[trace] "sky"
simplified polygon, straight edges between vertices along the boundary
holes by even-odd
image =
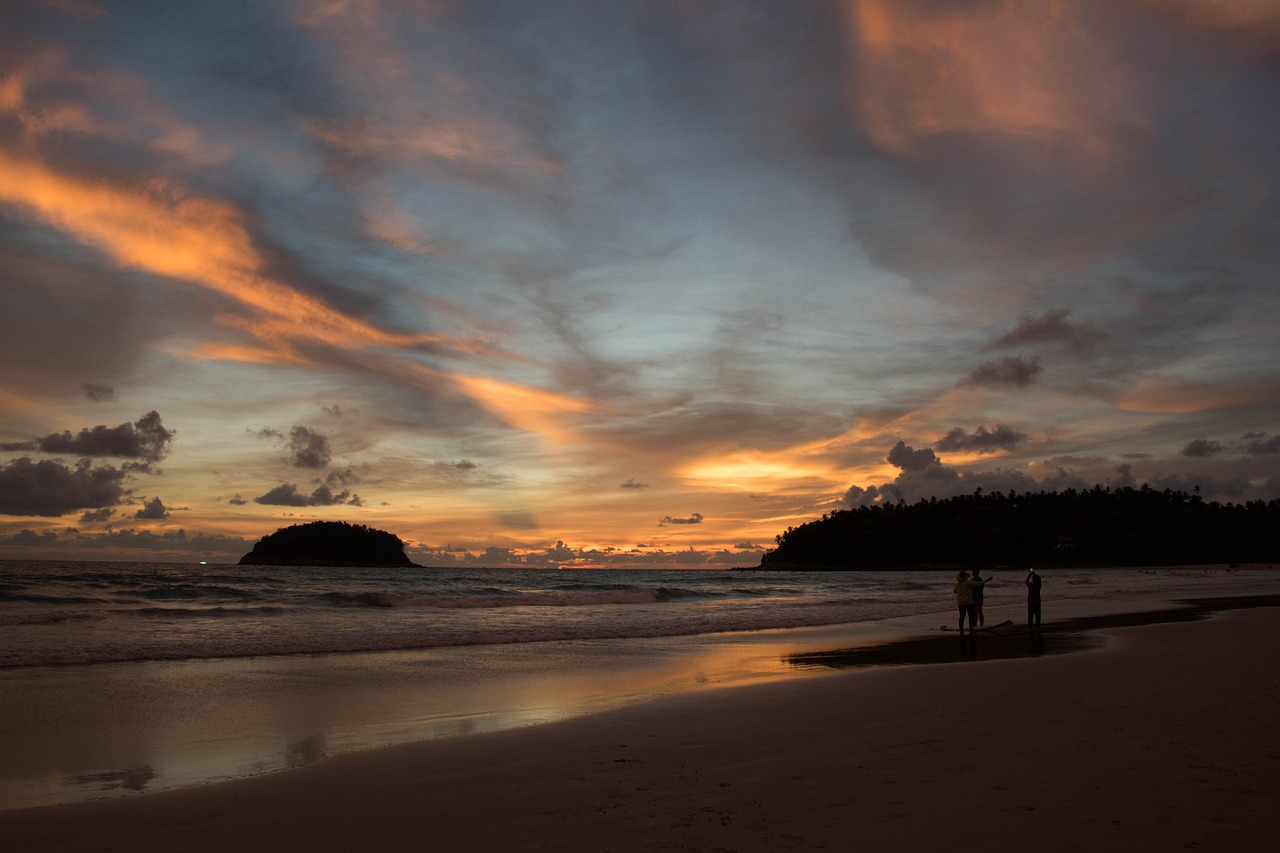
[[[1280,0],[705,0],[218,0],[8,0],[0,6],[0,558],[235,562],[260,537],[289,524],[338,519],[395,532],[425,566],[754,566],[779,533],[843,507],[973,493],[1151,485],[1232,503],[1280,496]]]

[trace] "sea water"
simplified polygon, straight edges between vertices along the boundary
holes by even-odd
[[[937,609],[937,577],[908,573],[811,574],[673,570],[554,570],[274,567],[128,563],[0,562],[0,667],[397,650],[461,646],[684,635],[820,625],[880,619]]]
[[[787,664],[789,654],[878,642],[925,632],[953,619],[952,572],[805,573],[677,570],[555,570],[273,567],[141,563],[0,561],[0,780],[0,809],[165,789],[293,767],[336,753],[421,738],[466,734],[554,720],[678,691],[782,677],[814,677]],[[1190,569],[1062,570],[1046,574],[1045,619],[1072,606],[1115,611],[1145,601],[1241,594],[1280,583],[1277,570]],[[1021,620],[1024,572],[997,571],[987,597],[988,615]]]

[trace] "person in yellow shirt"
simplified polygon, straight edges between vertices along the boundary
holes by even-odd
[[[976,612],[974,601],[974,591],[981,588],[988,581],[977,577],[971,578],[968,571],[961,570],[957,576],[957,580],[954,590],[959,611],[959,630],[962,635],[967,615],[971,635],[977,627]]]

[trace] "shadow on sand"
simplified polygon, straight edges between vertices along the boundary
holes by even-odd
[[[1075,618],[1047,624],[1040,631],[1032,631],[1022,624],[978,633],[909,639],[871,647],[794,654],[784,657],[783,661],[798,668],[830,668],[843,669],[1019,658],[1068,653],[1100,647],[1106,640],[1095,633],[1099,630],[1167,623],[1197,621],[1218,612],[1239,609],[1280,606],[1280,595],[1181,600],[1182,607],[1155,611]]]

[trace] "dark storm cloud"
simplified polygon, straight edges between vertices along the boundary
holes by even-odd
[[[973,451],[987,453],[999,450],[1014,450],[1018,443],[1026,439],[1026,435],[1004,424],[997,424],[990,430],[984,425],[980,425],[970,435],[958,426],[934,444],[939,451]]]
[[[289,448],[292,455],[291,463],[294,467],[315,469],[327,467],[331,459],[330,445],[327,437],[306,426],[296,425],[291,428],[289,439]]]
[[[111,386],[93,383],[84,383],[80,386],[87,399],[93,402],[105,402],[114,401],[116,397],[115,391]]]
[[[85,457],[117,457],[143,460],[147,462],[159,461],[166,456],[175,434],[164,427],[157,411],[151,411],[133,424],[125,423],[116,427],[96,426],[90,429],[83,429],[74,436],[68,431],[50,435],[39,441],[39,450],[48,453],[73,454]]]
[[[701,524],[704,517],[701,513],[695,513],[688,517],[681,517],[665,516],[658,522],[658,526],[677,525],[688,525]]]
[[[308,495],[299,491],[297,485],[286,483],[276,487],[264,494],[253,499],[256,504],[297,507],[332,506],[343,504],[354,505],[362,505],[361,499],[346,490],[336,493],[327,485],[319,485]]]
[[[161,520],[170,517],[170,509],[164,505],[163,501],[158,496],[149,501],[144,501],[143,508],[134,513],[134,518],[150,520]]]
[[[1015,356],[1006,356],[992,362],[986,362],[975,368],[963,384],[981,386],[989,386],[1012,385],[1016,387],[1025,387],[1033,382],[1042,369],[1037,356],[1027,359]]]
[[[1225,449],[1222,444],[1216,441],[1202,438],[1190,441],[1179,453],[1183,456],[1197,458],[1205,458],[1222,453]]]
[[[1016,327],[993,340],[984,349],[989,350],[1014,348],[1043,343],[1059,343],[1073,350],[1080,351],[1090,350],[1107,337],[1091,324],[1072,323],[1068,319],[1070,310],[1061,308],[1050,310],[1039,316],[1024,313],[1020,317]]]
[[[77,510],[105,508],[119,504],[127,494],[124,484],[127,474],[112,466],[93,467],[89,459],[83,459],[73,467],[54,460],[32,461],[28,456],[12,461],[0,468],[0,513],[10,515],[58,516]]]

